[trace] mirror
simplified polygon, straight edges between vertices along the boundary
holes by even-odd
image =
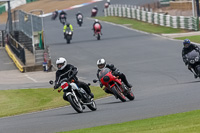
[[[53,85],[53,81],[51,80],[50,79],[49,84]]]
[[[98,81],[95,79],[94,78],[93,83],[96,83]]]

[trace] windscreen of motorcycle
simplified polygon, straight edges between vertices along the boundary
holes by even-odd
[[[100,79],[105,76],[105,75],[111,71],[109,68],[103,68],[99,73],[99,79]]]
[[[82,19],[82,15],[78,15],[78,19]]]
[[[96,11],[96,9],[92,9],[92,12],[95,13]]]
[[[187,54],[186,55],[187,59],[190,60],[195,60],[195,58],[199,58],[199,52],[198,52],[195,50],[192,51]]]

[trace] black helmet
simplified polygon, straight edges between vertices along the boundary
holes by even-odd
[[[70,25],[70,23],[66,23],[67,27],[71,26]]]
[[[183,42],[184,47],[187,48],[189,47],[191,43],[189,39],[185,39]]]

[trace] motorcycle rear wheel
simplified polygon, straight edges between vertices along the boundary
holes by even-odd
[[[83,109],[81,103],[78,101],[76,99],[73,95],[68,95],[67,98],[71,105],[78,113],[82,113],[83,111]]]
[[[125,102],[126,100],[126,98],[123,94],[123,92],[122,94],[118,87],[114,86],[111,88],[111,89],[115,96],[119,98],[122,102]]]

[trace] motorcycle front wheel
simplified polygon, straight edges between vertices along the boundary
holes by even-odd
[[[82,104],[81,106],[80,102],[76,100],[76,98],[72,95],[68,95],[67,98],[71,105],[78,113],[82,113],[83,111]]]
[[[131,90],[131,89],[127,92],[126,97],[130,100],[134,100],[135,98],[135,97],[132,91]]]
[[[97,40],[100,40],[100,34],[97,35]]]
[[[118,89],[121,89],[115,86],[114,85],[111,89],[115,96],[119,98],[122,102],[125,102],[126,101],[126,97],[122,94],[124,93],[120,93],[122,92]]]
[[[96,108],[96,104],[94,100],[91,100],[91,102],[92,104],[86,106],[91,110],[94,111],[96,111],[97,107]]]

